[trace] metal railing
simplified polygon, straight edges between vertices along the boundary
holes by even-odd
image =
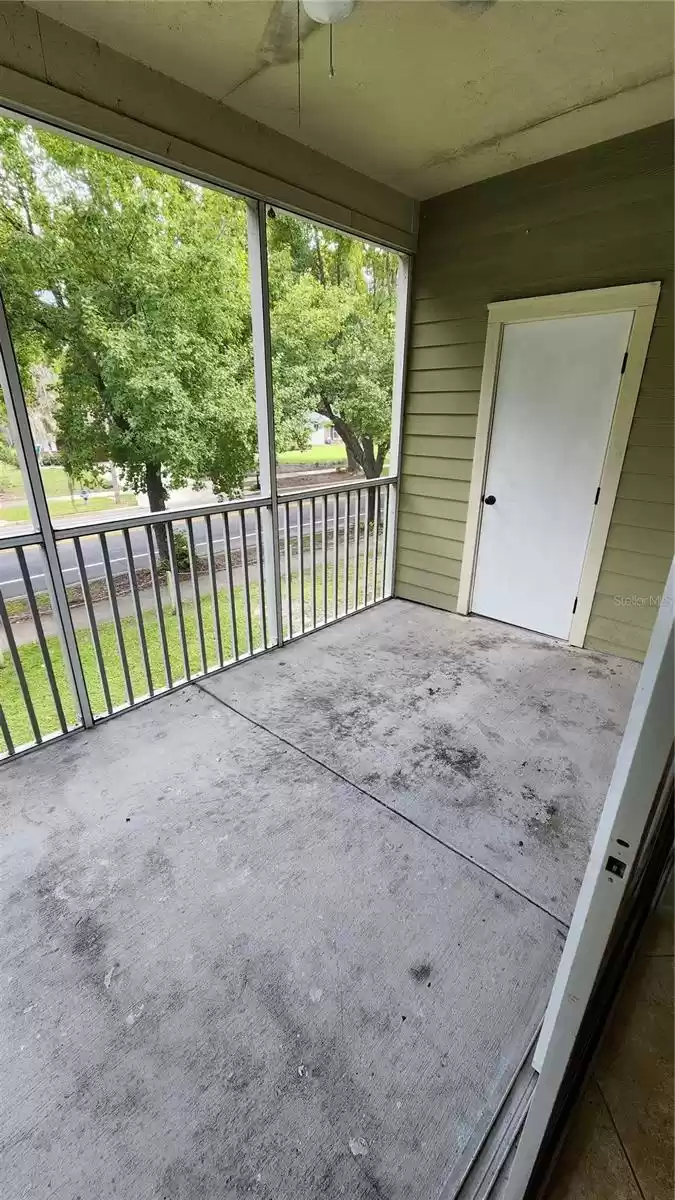
[[[5,597],[0,586],[0,755],[9,755],[64,734],[81,724],[70,690],[60,642],[49,631],[54,622],[50,596],[45,590],[36,591],[30,560],[41,560],[43,578],[45,572],[43,543],[34,533],[13,539],[0,538],[0,563],[12,584],[18,585],[19,597]]]
[[[277,528],[270,524],[271,499],[256,497],[210,506],[108,519],[52,530],[77,650],[77,675],[83,679],[93,721],[102,720],[381,602],[391,594],[391,536],[396,481],[390,477],[383,480],[357,480],[339,486],[278,495],[276,509]],[[17,586],[15,596],[5,598],[0,587],[0,622],[5,644],[0,646],[0,756],[7,758],[82,726],[66,651],[52,603],[43,540],[35,533],[0,539],[0,556],[13,556],[12,568],[1,576]]]
[[[283,641],[291,640],[379,602],[388,596],[385,574],[389,513],[393,499],[393,480],[360,481],[335,488],[318,489],[309,493],[289,493],[279,496]]]
[[[12,571],[2,573],[0,616],[0,757],[7,757],[111,716],[381,602],[392,594],[403,388],[411,280],[408,259],[399,261],[389,457],[393,474],[381,480],[355,480],[338,486],[281,494],[277,485],[265,204],[259,200],[248,200],[248,251],[260,496],[209,506],[107,519],[57,528],[51,519],[3,299],[0,294],[0,379],[12,439],[17,451],[34,532],[0,538],[0,555],[14,555]]]

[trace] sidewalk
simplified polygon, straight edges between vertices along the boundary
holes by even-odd
[[[308,470],[304,469],[279,471],[277,481],[282,499],[284,491],[308,490],[313,486],[321,486],[332,481],[332,477],[338,476],[336,482],[344,482],[349,478],[344,470],[339,472],[333,467]],[[55,517],[52,522],[55,529],[74,528],[100,521],[147,515],[150,511],[146,504],[140,503],[134,506],[116,507],[111,496],[111,505],[109,509],[90,512],[78,512],[71,515]],[[166,509],[168,514],[180,509],[219,503],[216,496],[205,489],[192,492],[192,499],[180,496],[167,502]],[[22,535],[33,530],[31,522],[6,522],[2,520],[2,508],[0,505],[0,532],[1,536]],[[259,493],[251,492],[238,499],[245,503],[247,499],[255,499]],[[90,497],[103,495],[110,496],[110,492],[90,492]]]

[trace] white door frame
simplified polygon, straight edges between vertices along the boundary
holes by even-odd
[[[569,644],[583,647],[602,561],[645,362],[661,286],[660,281],[498,302],[488,305],[488,321],[465,536],[458,593],[457,612],[466,616],[471,610],[482,510],[482,502],[487,471],[504,327],[509,324],[573,316],[591,315],[634,310],[634,317],[628,342],[625,366],[622,374],[599,483],[599,495],[594,510],[580,579],[578,584],[576,608],[571,620]]]

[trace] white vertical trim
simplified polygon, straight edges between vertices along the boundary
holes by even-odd
[[[585,639],[643,372],[661,286],[659,282],[648,283],[499,302],[488,306],[489,314],[463,552],[458,593],[457,612],[465,615],[470,612],[482,513],[483,488],[488,465],[490,440],[504,326],[511,323],[634,310],[635,315],[628,342],[626,368],[620,383],[601,474],[599,500],[594,509],[586,552],[577,590],[576,611],[571,616],[569,643],[581,647]]]
[[[654,320],[656,306],[655,302],[636,308],[633,324],[628,342],[626,368],[621,380],[599,483],[600,495],[594,512],[577,594],[577,607],[572,619],[569,636],[570,645],[583,646],[594,599],[635,410]]]
[[[45,580],[53,611],[56,617],[63,661],[76,704],[85,727],[93,727],[94,720],[80,658],[57,547],[31,429],[30,422],[3,299],[0,293],[0,385],[4,393],[10,428],[17,445],[19,461],[29,509],[34,526],[38,530],[46,561]]]
[[[403,444],[402,431],[409,336],[412,284],[411,259],[403,254],[399,260],[397,277],[394,346],[394,363],[392,387],[391,434],[389,454],[390,474],[396,476],[397,484],[387,489],[389,543],[386,548],[384,570],[384,595],[392,595],[394,591],[397,536],[398,495],[400,486],[402,448]]]
[[[266,228],[266,204],[261,201],[247,201],[249,275],[250,281],[253,351],[260,487],[263,495],[270,498],[270,507],[262,510],[261,516],[266,596],[268,600],[269,641],[273,644],[282,644],[283,627],[280,568],[274,412]]]
[[[457,612],[466,616],[470,610],[482,511],[482,504],[496,389],[499,371],[503,330],[503,324],[490,314],[486,339],[474,452],[472,467],[466,527],[458,592]]]
[[[533,1170],[599,972],[659,786],[673,746],[674,710],[673,616],[675,596],[675,568],[672,564],[633,702],[554,984],[534,1058],[534,1066],[540,1072],[509,1177],[504,1200],[521,1200]],[[625,874],[620,878],[606,869],[610,854],[625,864]]]

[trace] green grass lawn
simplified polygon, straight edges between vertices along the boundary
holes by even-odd
[[[329,463],[336,462],[341,463],[346,461],[346,449],[343,443],[339,443],[332,445],[320,445],[312,446],[306,450],[295,450],[282,453],[277,456],[278,462],[284,464],[295,464],[310,465],[320,463]]]
[[[70,491],[68,477],[63,467],[42,467],[42,477],[47,497],[69,497]],[[19,499],[24,498],[24,489],[20,471],[17,467],[13,467],[0,463],[0,492],[9,496],[15,496]]]
[[[72,502],[69,497],[48,499],[48,505],[50,513],[53,518],[75,515],[82,515],[88,512],[101,512],[109,510],[115,510],[116,506],[112,492],[104,496],[92,496],[86,502],[77,496]],[[31,518],[27,504],[0,507],[0,521],[13,522],[27,521]],[[137,499],[134,493],[122,493],[120,503],[124,507],[136,506]]]
[[[20,647],[19,654],[42,735],[58,731],[59,724],[39,645],[33,642]],[[33,735],[17,678],[9,654],[5,653],[0,670],[0,699],[16,747],[33,742]],[[99,637],[113,707],[126,704],[128,700],[114,625],[111,619],[99,622]],[[95,650],[89,629],[77,630],[77,642],[93,711],[98,716],[107,711]],[[147,694],[148,689],[135,616],[126,616],[121,622],[133,693],[137,698]],[[157,689],[167,686],[158,618],[154,607],[144,611],[143,618],[153,685]],[[218,665],[213,606],[207,576],[201,576],[199,581],[207,667]],[[58,637],[49,636],[47,643],[66,717],[69,723],[75,723],[76,717]],[[170,663],[174,683],[185,677],[177,615],[166,605],[163,609]],[[197,675],[202,669],[195,602],[182,600],[190,672]],[[224,661],[233,659],[234,651],[229,622],[229,599],[225,589],[217,591]],[[263,644],[260,614],[260,589],[255,579],[257,568],[252,563],[250,589],[252,617],[253,649],[260,648]],[[246,622],[243,586],[236,586],[234,593],[238,645],[240,654],[247,651]],[[300,576],[296,571],[291,577],[293,634],[301,632]],[[304,604],[306,629],[312,628],[312,612],[310,564],[306,557],[304,576],[305,591]],[[316,588],[317,625],[323,620],[323,583],[319,546],[317,545]],[[327,604],[329,621],[334,613],[334,585],[332,565],[329,561],[327,568]],[[340,564],[337,577],[338,613],[344,612],[344,575]],[[288,637],[288,604],[286,580],[282,576],[282,601],[284,632]],[[349,575],[349,608],[354,606],[355,564],[351,561]],[[363,572],[365,559],[362,552],[359,559],[359,604],[363,603]],[[372,538],[369,565],[369,598],[373,590]],[[378,567],[378,596],[382,585],[383,556],[380,552]],[[328,558],[332,558],[332,545],[328,545]],[[0,750],[6,747],[0,734]]]

